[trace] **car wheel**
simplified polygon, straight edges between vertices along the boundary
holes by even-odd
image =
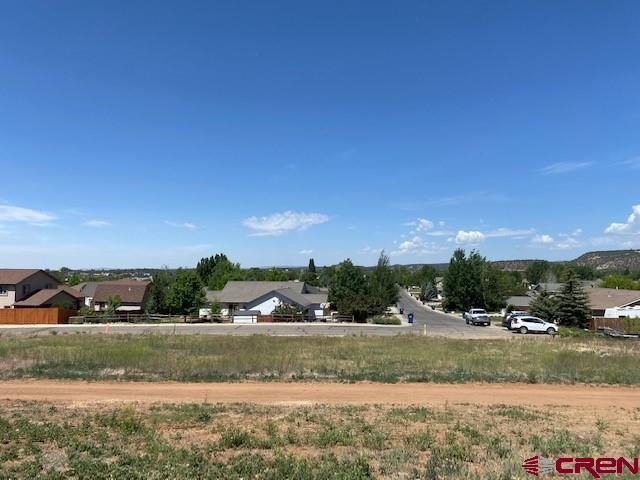
[[[528,331],[527,327],[522,326],[521,328],[520,326],[519,332],[522,334],[527,334],[528,332]]]
[[[550,327],[547,330],[547,334],[551,335],[555,335],[556,332],[554,328]]]

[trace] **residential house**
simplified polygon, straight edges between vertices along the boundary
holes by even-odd
[[[84,306],[91,308],[93,307],[93,301],[97,287],[99,284],[99,282],[84,282],[72,287],[75,289],[84,297]]]
[[[109,281],[99,283],[96,287],[93,298],[94,311],[105,311],[108,307],[109,298],[114,297],[119,297],[120,305],[117,309],[118,312],[132,312],[139,313],[144,312],[151,282],[128,279]]]
[[[308,285],[304,282],[294,281],[229,281],[221,291],[208,291],[206,297],[210,303],[219,303],[223,314],[232,314],[239,311],[259,311],[261,315],[269,315],[273,313],[277,306],[284,304],[296,306],[307,316],[312,319],[324,317],[325,310],[328,306],[328,290]]]
[[[11,308],[15,303],[23,300],[35,293],[43,289],[54,289],[58,287],[60,282],[48,273],[40,269],[0,269],[0,308]]]
[[[507,306],[513,306],[515,311],[529,311],[531,301],[535,298],[528,295],[519,295],[517,296],[513,296],[509,297],[506,301]]]
[[[84,302],[84,300],[80,293],[68,286],[62,286],[55,288],[46,288],[39,290],[28,297],[24,299],[14,303],[13,308],[38,308],[53,307],[64,308],[74,310],[78,310]]]
[[[636,290],[631,290],[608,288],[592,288],[584,290],[588,293],[592,311],[592,315],[598,317],[603,317],[608,309],[614,309],[638,306],[640,305],[640,291]]]

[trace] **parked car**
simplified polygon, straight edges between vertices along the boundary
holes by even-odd
[[[470,324],[475,325],[481,324],[486,326],[490,326],[490,318],[485,309],[481,309],[473,308],[463,314],[463,318],[465,319],[466,324]]]
[[[520,316],[529,316],[528,312],[522,311],[514,311],[506,313],[501,323],[503,327],[508,327],[506,328],[511,329],[511,324],[513,319]]]
[[[539,318],[531,316],[518,316],[513,319],[511,325],[511,329],[519,331],[521,334],[534,333],[546,333],[550,335],[554,335],[558,332],[559,328],[556,324],[548,322]]]

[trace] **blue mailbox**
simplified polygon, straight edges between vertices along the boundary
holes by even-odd
[[[409,313],[407,319],[408,317],[408,322],[409,324],[413,324],[414,320],[414,315],[413,313]]]

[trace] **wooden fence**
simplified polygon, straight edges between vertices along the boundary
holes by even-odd
[[[615,318],[593,317],[590,323],[590,328],[593,330],[597,330],[601,328],[608,328],[629,334],[640,334],[640,318]]]
[[[76,310],[53,307],[49,308],[22,308],[0,309],[0,324],[11,324],[15,325],[26,324],[61,324],[68,323],[69,318],[77,314]]]

